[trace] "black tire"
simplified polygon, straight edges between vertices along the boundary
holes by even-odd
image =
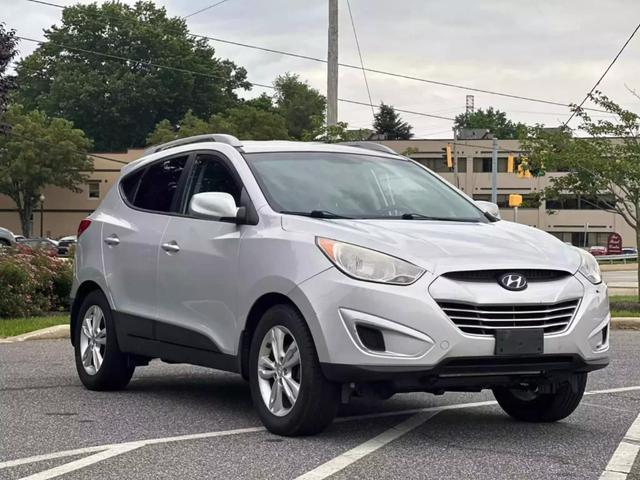
[[[121,352],[118,346],[112,313],[109,304],[102,292],[96,290],[89,293],[83,301],[74,320],[74,343],[76,368],[81,381],[87,389],[96,391],[119,390],[125,388],[129,382],[135,370],[135,365],[130,360],[127,355]],[[81,332],[86,312],[93,306],[101,308],[104,318],[104,325],[106,329],[106,341],[102,364],[95,374],[88,373],[83,365],[81,347]]]
[[[553,422],[561,420],[569,416],[578,406],[586,389],[587,373],[575,373],[573,380],[575,390],[569,382],[558,385],[555,393],[532,395],[531,399],[524,398],[512,389],[501,387],[493,389],[494,396],[501,407],[506,413],[517,420],[529,422]]]
[[[312,336],[303,318],[297,310],[290,306],[282,304],[273,306],[263,314],[252,339],[249,364],[249,380],[253,402],[262,421],[268,430],[275,434],[286,436],[312,435],[321,432],[331,424],[337,412],[339,404],[339,385],[329,382],[322,373]],[[262,398],[258,381],[258,357],[263,339],[273,326],[282,326],[289,330],[297,343],[300,356],[300,388],[298,396],[291,410],[285,416],[277,416],[270,411]]]

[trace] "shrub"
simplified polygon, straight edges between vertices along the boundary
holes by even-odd
[[[72,262],[65,261],[38,253],[24,255],[14,251],[0,256],[0,317],[22,317],[38,315],[54,310],[63,310],[69,307],[69,296],[72,279]]]

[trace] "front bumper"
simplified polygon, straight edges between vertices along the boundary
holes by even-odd
[[[510,292],[497,285],[463,285],[453,290],[437,277],[426,274],[415,284],[408,286],[393,286],[352,280],[333,267],[300,284],[290,295],[301,310],[313,334],[319,358],[327,376],[337,381],[357,381],[362,378],[407,375],[413,377],[442,377],[441,372],[460,367],[459,362],[468,362],[469,372],[462,372],[465,378],[495,373],[504,377],[516,375],[519,370],[525,373],[555,371],[586,371],[604,367],[608,362],[608,337],[604,343],[596,341],[603,329],[608,329],[610,319],[606,285],[593,285],[578,275],[551,282],[531,283],[526,291]],[[527,372],[512,367],[522,367],[521,360],[500,366],[491,360],[505,361],[505,357],[495,357],[495,337],[465,334],[447,317],[433,298],[440,298],[448,292],[449,297],[483,304],[508,303],[551,303],[581,298],[577,312],[566,330],[558,334],[544,335],[544,357],[529,358],[530,364],[543,363]],[[383,352],[375,352],[363,347],[353,327],[357,323],[379,328],[384,334],[387,349]],[[559,365],[549,365],[548,359],[561,358]]]

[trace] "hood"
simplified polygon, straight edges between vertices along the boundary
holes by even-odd
[[[580,268],[581,258],[579,252],[542,230],[502,220],[491,223],[446,222],[418,220],[339,220],[317,219],[299,216],[282,215],[282,228],[287,231],[306,233],[355,244],[395,256],[420,266],[435,274],[454,271],[498,269],[552,269],[574,273]]]

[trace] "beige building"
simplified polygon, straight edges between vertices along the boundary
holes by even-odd
[[[515,173],[507,173],[507,157],[510,150],[518,157],[519,145],[518,140],[499,140],[498,171],[498,202],[503,220],[514,220],[514,209],[508,207],[508,194],[522,194],[525,206],[518,208],[518,222],[545,230],[563,240],[577,246],[606,245],[608,236],[615,231],[622,236],[624,247],[636,246],[635,235],[633,230],[620,215],[597,209],[595,205],[598,199],[583,199],[570,196],[564,197],[559,201],[540,202],[536,197],[548,184],[552,177],[562,175],[558,172],[547,172],[545,176],[534,178],[519,178]],[[381,141],[399,153],[412,149],[411,157],[433,170],[477,200],[491,200],[491,158],[492,140],[475,140],[459,140],[455,146],[455,153],[458,158],[458,177],[447,167],[444,148],[452,140],[427,140]]]
[[[544,188],[552,177],[561,173],[548,172],[544,177],[523,179],[512,173],[507,173],[507,150],[518,151],[518,142],[514,140],[499,140],[500,148],[498,170],[498,200],[504,220],[514,220],[514,210],[507,207],[508,195],[514,193],[522,194],[526,202],[518,211],[518,222],[542,229],[578,246],[606,245],[607,237],[614,232],[622,234],[624,246],[636,246],[635,237],[632,230],[619,215],[595,209],[592,199],[583,199],[568,197],[559,202],[538,202],[536,197]],[[133,161],[142,155],[142,150],[131,150],[126,153],[106,153],[94,158],[95,169],[81,194],[53,187],[46,188],[43,215],[43,235],[54,238],[75,234],[79,222],[93,211],[117,179],[123,162]],[[447,167],[444,149],[449,140],[381,141],[400,153],[412,148],[411,157],[430,168],[474,198],[480,200],[491,200],[491,140],[478,140],[460,141],[455,150],[458,160],[458,177]],[[20,222],[14,202],[6,197],[0,195],[0,226],[8,228],[17,234],[21,232]],[[37,210],[33,217],[33,236],[39,236],[41,212]],[[105,160],[105,156],[116,161]]]

